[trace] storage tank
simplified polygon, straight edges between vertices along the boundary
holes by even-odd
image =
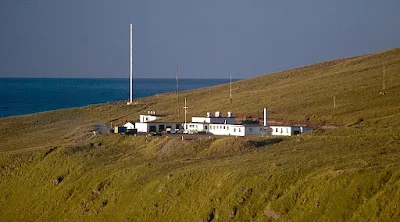
[[[218,117],[216,118],[221,117],[221,113],[218,111],[215,112],[215,117]]]
[[[210,118],[211,117],[211,113],[209,112],[207,112],[207,117]]]
[[[227,115],[227,117],[232,117],[232,112],[228,112]]]

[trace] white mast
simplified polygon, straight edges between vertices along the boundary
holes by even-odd
[[[130,24],[130,101],[126,104],[130,105],[133,104],[133,26],[134,25]]]

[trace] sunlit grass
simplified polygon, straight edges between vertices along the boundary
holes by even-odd
[[[187,97],[189,106],[189,115],[203,115],[208,111],[232,111],[239,116],[262,117],[262,107],[269,107],[269,117],[303,122],[307,115],[312,123],[338,122],[339,128],[322,128],[298,137],[205,138],[197,140],[181,140],[177,138],[168,138],[93,134],[96,125],[122,124],[126,120],[137,120],[139,114],[151,109],[168,115],[167,120],[182,120],[184,115],[177,116],[175,94],[164,94],[138,100],[139,105],[127,106],[122,102],[94,105],[81,108],[53,111],[30,115],[0,119],[0,191],[0,218],[9,221],[57,221],[62,220],[77,221],[208,221],[262,221],[278,219],[286,221],[302,221],[331,220],[338,221],[357,220],[393,221],[399,218],[400,184],[400,49],[394,49],[386,52],[360,57],[328,62],[240,81],[233,83],[233,104],[229,102],[229,88],[225,85],[183,92],[180,98]],[[387,94],[382,96],[382,63],[387,63]],[[333,108],[332,95],[336,96],[336,109]]]

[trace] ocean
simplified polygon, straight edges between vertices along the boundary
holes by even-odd
[[[0,78],[0,118],[4,117],[28,114],[45,111],[76,107],[81,107],[86,105],[118,101],[129,101],[129,79],[77,79],[55,78]],[[159,93],[172,92],[176,92],[176,86],[175,79],[154,79],[136,78],[133,84],[134,89],[133,92],[134,98],[141,98],[154,95]],[[229,83],[229,79],[179,79],[179,87],[180,91],[200,88],[227,83]]]

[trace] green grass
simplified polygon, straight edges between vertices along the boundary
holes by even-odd
[[[244,80],[233,83],[233,104],[229,103],[229,89],[227,85],[222,85],[183,92],[181,98],[188,97],[189,115],[203,115],[208,111],[232,111],[238,116],[262,118],[262,107],[268,107],[270,118],[304,122],[306,116],[317,125],[326,122],[338,123],[339,128],[323,128],[298,137],[260,137],[240,138],[230,137],[183,141],[176,138],[150,138],[130,136],[104,135],[94,136],[92,132],[98,124],[121,123],[125,120],[137,120],[139,114],[151,110],[162,111],[169,115],[165,120],[182,120],[176,114],[174,93],[158,95],[138,100],[139,105],[127,106],[122,102],[94,105],[81,108],[53,111],[23,116],[0,119],[0,191],[0,219],[8,221],[57,221],[61,220],[78,221],[207,221],[267,221],[276,219],[286,221],[367,221],[394,221],[400,219],[400,48],[375,54],[327,62]],[[382,88],[382,72],[384,62],[386,66],[387,95],[379,95]],[[333,109],[332,95],[336,96],[337,108]],[[56,186],[54,180],[60,181]]]

